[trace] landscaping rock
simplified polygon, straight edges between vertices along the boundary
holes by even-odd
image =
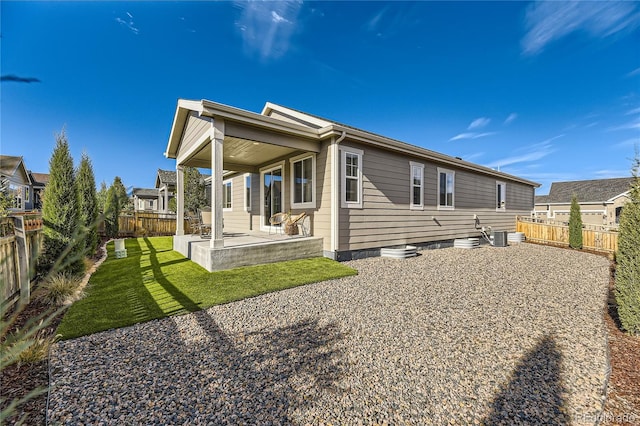
[[[48,414],[51,424],[363,424],[582,424],[582,419],[596,419],[602,408],[607,370],[606,337],[602,314],[608,285],[608,259],[575,251],[525,244],[502,248],[484,246],[475,250],[444,249],[421,252],[420,256],[405,260],[376,258],[347,262],[359,271],[358,276],[304,286],[207,309],[203,311],[96,334],[56,344],[51,354],[51,391]]]

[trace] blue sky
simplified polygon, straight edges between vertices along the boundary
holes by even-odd
[[[8,155],[23,155],[28,169],[46,173],[56,134],[65,127],[76,163],[84,149],[91,157],[97,182],[121,176],[126,186],[153,187],[157,168],[174,169],[176,163],[163,157],[178,98],[207,99],[260,113],[267,100],[540,182],[539,194],[546,194],[552,181],[628,176],[635,145],[640,143],[640,2],[233,2],[1,2],[1,74],[37,78],[40,82],[24,83],[5,81],[1,84],[0,151]]]

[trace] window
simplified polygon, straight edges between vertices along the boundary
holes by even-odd
[[[422,210],[424,205],[423,198],[424,200],[423,180],[424,182],[424,165],[419,163],[410,162],[410,166],[411,174],[410,178],[411,180],[410,190],[411,190],[410,194],[411,200],[410,205],[410,209]]]
[[[223,211],[230,211],[232,208],[232,180],[228,180],[223,182]]]
[[[30,188],[27,186],[25,186],[24,189],[24,197],[25,203],[29,203],[30,201]]]
[[[291,158],[291,171],[292,175],[291,190],[293,195],[292,204],[292,208],[315,208],[315,188],[314,184],[315,168],[315,155],[305,155],[307,156]]]
[[[22,210],[23,208],[23,187],[13,184],[9,184],[8,195],[13,198],[12,208]]]
[[[346,147],[341,147],[342,152],[341,156],[342,162],[342,177],[341,206],[349,208],[362,208],[362,161],[363,151]]]
[[[245,211],[251,211],[251,175],[247,173],[244,177],[245,189],[244,203],[244,207]]]
[[[505,211],[506,209],[506,184],[503,182],[496,182],[496,211]]]
[[[455,172],[448,170],[438,168],[438,210],[454,210],[454,200]]]

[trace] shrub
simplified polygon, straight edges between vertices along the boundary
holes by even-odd
[[[571,248],[577,249],[581,249],[583,245],[582,230],[583,226],[582,221],[580,207],[578,203],[577,197],[575,194],[572,198],[570,211],[569,226],[569,244]]]
[[[618,250],[616,257],[617,264],[615,284],[615,290],[618,315],[623,329],[634,335],[640,335],[640,174],[640,156],[637,152],[632,170],[634,178],[628,202],[624,205],[620,219],[619,231]]]
[[[18,355],[18,363],[35,363],[44,360],[48,355],[50,346],[57,340],[58,336],[47,336],[41,329],[33,338],[29,345]]]
[[[71,303],[85,295],[79,290],[82,280],[81,276],[71,275],[67,273],[56,273],[48,276],[39,286],[33,297],[40,302],[50,306],[61,306]]]
[[[89,256],[94,256],[98,243],[97,226],[98,210],[97,203],[95,179],[91,162],[87,154],[83,152],[77,175],[77,183],[80,196],[80,220],[85,232],[85,254]]]
[[[112,185],[107,192],[107,198],[105,204],[104,218],[105,222],[105,233],[108,238],[117,238],[119,230],[119,219],[120,209],[118,197],[115,189],[113,185]]]
[[[56,265],[56,270],[77,273],[83,272],[83,262],[84,240],[77,237],[81,229],[80,222],[80,204],[74,172],[73,161],[64,131],[56,137],[56,145],[49,163],[49,181],[45,187],[42,214],[44,224],[43,239],[43,249],[38,260],[38,269],[41,275],[48,274]]]

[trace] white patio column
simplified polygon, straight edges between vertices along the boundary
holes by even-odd
[[[211,182],[212,236],[210,244],[210,248],[221,248],[224,246],[223,239],[223,142],[225,131],[225,124],[223,119],[215,117],[212,123],[211,150],[212,177]]]
[[[167,185],[165,185],[164,188],[164,209],[165,213],[168,213],[169,211],[169,190]]]
[[[176,222],[176,235],[180,236],[184,235],[184,170],[183,166],[177,165],[176,168],[176,199],[177,203]]]

